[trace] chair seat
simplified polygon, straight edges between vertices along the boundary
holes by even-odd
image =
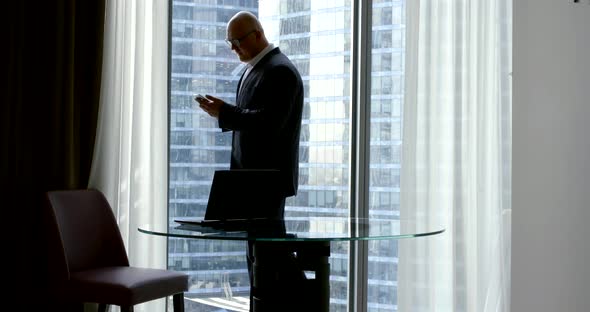
[[[70,299],[74,298],[79,301],[84,302],[94,302],[110,304],[122,306],[131,306],[148,301],[183,292],[188,288],[188,276],[182,273],[164,270],[121,266],[119,267],[106,267],[71,273],[70,279],[65,286],[63,295]]]

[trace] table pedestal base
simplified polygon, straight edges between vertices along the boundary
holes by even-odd
[[[330,255],[330,243],[322,241],[293,241],[289,242],[281,241],[274,242],[258,241],[253,244],[254,261],[253,268],[253,284],[251,289],[253,298],[252,311],[257,312],[299,311],[308,312],[329,312],[329,281],[330,267],[328,259]]]

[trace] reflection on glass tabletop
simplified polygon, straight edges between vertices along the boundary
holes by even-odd
[[[424,221],[397,219],[392,220],[378,219],[323,217],[303,217],[299,218],[288,218],[284,220],[255,219],[223,220],[202,220],[202,218],[177,218],[170,224],[168,229],[162,228],[156,228],[148,224],[140,226],[138,230],[144,233],[161,236],[203,239],[269,241],[336,241],[396,239],[434,235],[444,232],[443,226],[430,224]]]

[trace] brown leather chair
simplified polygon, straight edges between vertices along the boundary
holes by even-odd
[[[133,311],[133,305],[172,295],[175,312],[184,312],[184,293],[188,288],[188,276],[183,273],[165,270],[133,267],[130,266],[121,235],[116,221],[110,206],[102,193],[96,190],[75,190],[71,191],[54,191],[46,193],[48,205],[49,250],[53,255],[50,259],[50,269],[56,298],[59,303],[99,303],[99,311],[106,311],[109,305],[119,305],[122,311]]]

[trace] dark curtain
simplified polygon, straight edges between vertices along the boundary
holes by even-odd
[[[34,311],[30,305],[47,305],[46,255],[43,242],[43,193],[48,190],[86,188],[91,164],[96,128],[101,74],[105,5],[105,0],[42,0],[36,1],[8,1],[3,3],[0,12],[0,61],[2,65],[0,88],[0,170],[2,182],[2,207],[3,219],[10,225],[1,226],[5,250],[4,258],[11,258],[5,269],[12,270],[11,284],[7,285],[22,302],[27,307],[21,311]]]

